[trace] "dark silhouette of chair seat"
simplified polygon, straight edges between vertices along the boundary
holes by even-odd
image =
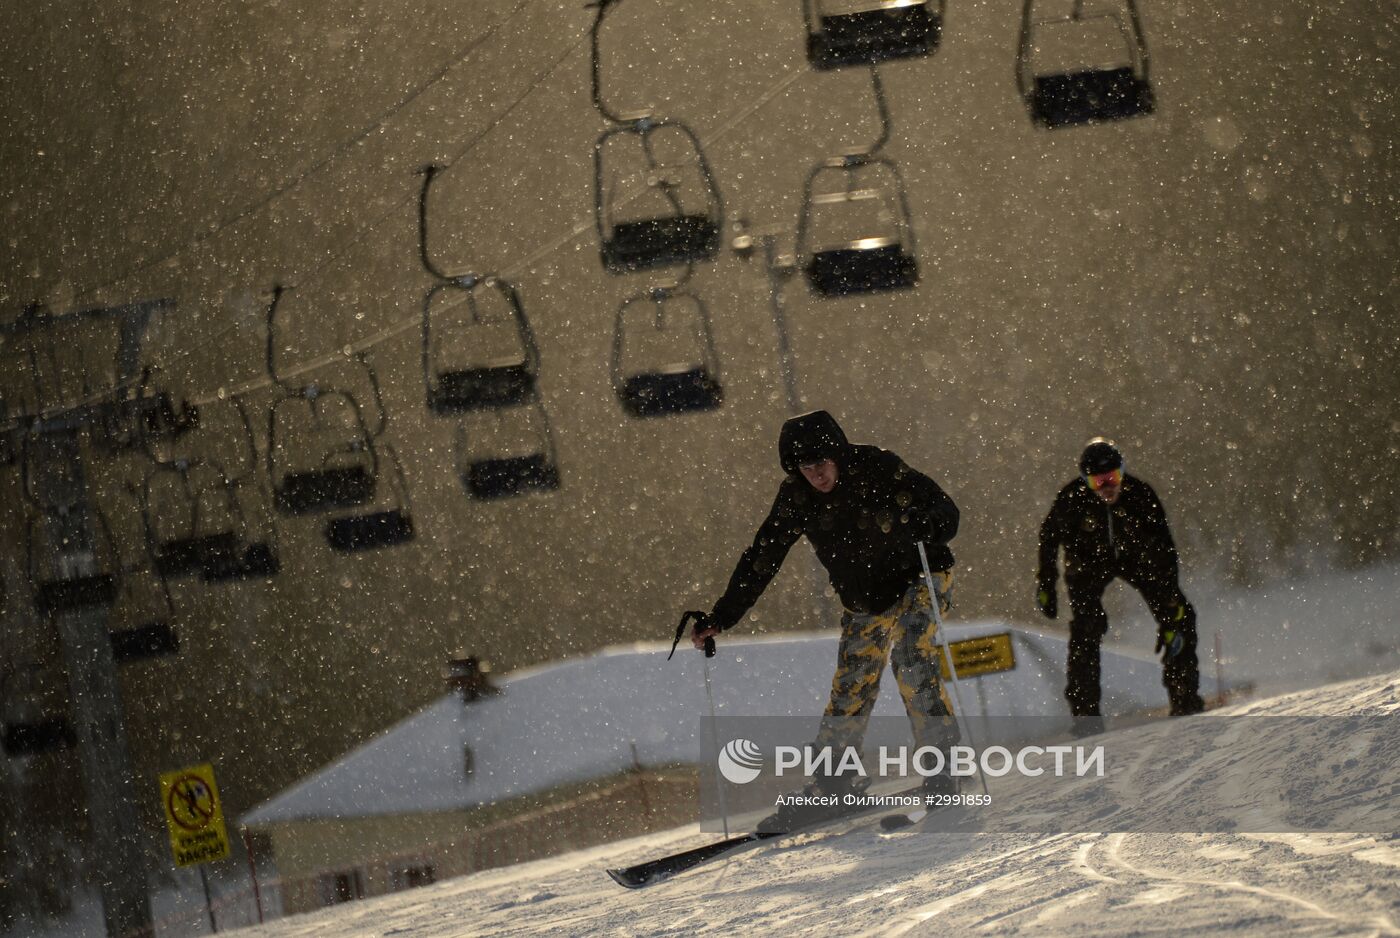
[[[705,367],[682,365],[665,370],[634,375],[623,381],[620,396],[625,409],[634,416],[641,417],[667,415],[718,408],[722,402],[722,391],[719,384]]]
[[[192,537],[167,540],[158,544],[155,554],[155,566],[158,573],[165,577],[174,577],[201,573],[211,566],[227,562],[237,556],[240,546],[237,532],[228,531]]]
[[[333,549],[343,552],[353,552],[400,544],[413,540],[414,532],[412,517],[400,508],[383,511],[334,519],[327,523],[324,533],[328,543]]]
[[[110,605],[115,602],[117,590],[115,578],[107,573],[38,582],[34,603],[42,614],[59,613],[96,605]]]
[[[821,295],[836,296],[910,288],[918,283],[918,267],[916,258],[906,253],[898,242],[868,247],[834,248],[814,252],[807,266],[806,273],[811,287]]]
[[[602,246],[603,265],[611,272],[628,272],[657,266],[711,259],[718,253],[720,242],[719,228],[708,214],[689,214],[614,223],[610,237]]]
[[[558,489],[560,482],[558,470],[542,453],[523,456],[485,459],[469,463],[463,480],[469,492],[475,497],[482,499],[492,499],[514,495],[533,490],[549,490]]]
[[[1152,113],[1154,98],[1150,84],[1136,75],[1130,66],[1113,69],[1092,69],[1066,73],[1035,76],[1031,102],[1034,120],[1048,127],[1074,126],[1099,121],[1114,121]]]
[[[76,742],[76,736],[67,718],[59,717],[35,722],[17,722],[5,724],[3,735],[3,749],[6,755],[12,757],[32,756],[72,747]]]
[[[277,487],[276,500],[279,509],[286,513],[296,515],[348,507],[364,503],[374,495],[376,481],[374,475],[362,464],[346,467],[330,468],[313,471],[287,473]]]
[[[221,553],[207,562],[202,569],[203,578],[210,582],[223,582],[237,580],[272,577],[280,572],[280,560],[269,542],[255,542],[243,548]]]
[[[808,57],[811,64],[820,70],[855,65],[868,65],[890,60],[931,54],[937,47],[941,30],[941,18],[926,2],[913,5],[893,8],[882,8],[820,17],[820,29],[808,35]]]
[[[135,627],[111,632],[111,642],[114,659],[118,663],[131,662],[169,655],[177,654],[180,646],[178,636],[169,623],[162,621],[154,621]]]
[[[528,400],[534,392],[535,384],[532,369],[524,363],[492,366],[440,372],[436,377],[436,384],[429,387],[430,405],[435,412],[440,413],[515,405]]]

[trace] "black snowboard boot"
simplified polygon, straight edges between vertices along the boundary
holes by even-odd
[[[956,796],[960,790],[960,779],[945,772],[925,777],[922,783],[920,792],[925,802],[926,807],[938,806],[938,798]]]

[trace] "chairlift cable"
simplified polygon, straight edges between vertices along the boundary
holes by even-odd
[[[480,133],[439,166],[440,170],[449,169],[481,145],[489,134],[531,95],[545,84],[565,61],[582,46],[586,36],[569,45],[559,57]],[[334,264],[345,259],[350,249],[378,230],[383,223],[419,196],[415,191],[405,195],[367,225],[347,238],[319,264],[309,270],[299,280],[300,284],[314,283]],[[363,351],[402,334],[419,324],[417,315],[399,321],[349,346],[353,351]],[[284,368],[281,373],[288,378],[293,378],[343,359],[343,352],[337,351]],[[264,377],[251,380],[224,392],[226,396],[246,395],[268,387],[271,383]],[[560,248],[588,228],[591,224],[581,229],[577,227],[565,238],[527,261],[531,265],[535,259]],[[207,347],[236,329],[240,324],[235,321],[211,335],[200,347]],[[190,400],[195,406],[221,399],[216,391]],[[188,347],[175,353],[170,360],[171,364],[193,353],[194,348]]]
[[[712,145],[725,137],[809,73],[807,69],[796,69],[783,76],[754,98],[749,106],[738,109],[708,137]],[[518,260],[507,260],[499,275],[508,279],[528,269],[594,228],[594,218],[581,215],[568,230]],[[584,36],[574,43],[484,131],[441,165],[442,170],[450,168],[480,145],[491,131],[549,78],[589,37]],[[336,262],[344,259],[348,248],[368,237],[387,219],[418,196],[411,192],[397,201],[372,222],[342,242],[342,249],[330,254],[322,263],[310,269],[300,281],[313,282]],[[421,318],[416,312],[348,346],[353,351],[367,351],[418,326]],[[249,395],[274,384],[264,375],[232,387],[189,398],[187,402],[196,406]],[[286,366],[280,372],[285,378],[294,378],[345,358],[342,350]],[[198,347],[206,348],[240,327],[236,320],[210,336]],[[165,362],[152,362],[153,367],[172,364],[193,354],[195,347],[187,347],[176,352]],[[82,403],[95,404],[115,393],[130,389],[132,384],[113,388]],[[6,430],[22,429],[22,424],[15,418],[0,427]],[[629,200],[643,193],[639,191],[629,194]]]
[[[569,229],[554,239],[546,242],[534,251],[516,260],[507,260],[497,275],[509,281],[594,228],[594,219],[590,216],[580,216]],[[708,136],[712,143],[729,135],[748,119],[808,74],[808,70],[798,69],[788,73],[755,98],[750,106],[735,111],[729,120]],[[350,347],[356,350],[365,350],[394,338],[418,326],[421,318],[415,313],[368,335]],[[294,377],[343,358],[343,354],[339,352],[304,361],[283,371],[289,377]],[[263,378],[253,380],[226,392],[230,395],[251,393],[268,386],[267,380]],[[463,151],[439,166],[439,171],[447,170],[469,151]],[[314,277],[338,257],[333,257],[311,272]],[[406,201],[395,204],[379,221],[397,211]],[[555,64],[555,68],[579,46],[577,42]],[[227,334],[236,324],[215,334],[214,339]],[[206,398],[193,399],[191,403],[218,399],[217,395]],[[357,240],[373,231],[371,226],[356,236]],[[502,118],[523,100],[523,96],[503,113]],[[643,193],[641,189],[628,195],[633,199]],[[480,135],[468,149],[473,149],[481,139]],[[188,350],[179,354],[190,354]]]
[[[515,7],[483,35],[472,40],[459,52],[396,102],[305,170],[279,184],[256,201],[193,236],[183,244],[157,257],[139,262],[114,278],[75,291],[74,297],[84,297],[120,284],[139,274],[158,267],[182,255],[188,250],[216,237],[240,222],[262,211],[279,198],[293,190],[379,130],[398,113],[448,76],[452,71],[538,0],[520,0]]]

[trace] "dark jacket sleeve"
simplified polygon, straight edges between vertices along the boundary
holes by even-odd
[[[1052,585],[1058,580],[1058,551],[1063,540],[1064,518],[1069,509],[1068,490],[1061,490],[1057,495],[1050,511],[1042,522],[1039,531],[1039,544],[1038,583],[1042,585]]]
[[[759,598],[777,573],[790,548],[802,534],[801,519],[792,501],[789,486],[781,487],[769,514],[760,527],[750,547],[743,552],[725,591],[712,610],[708,624],[727,630],[740,620]]]
[[[1154,490],[1144,482],[1143,485],[1145,500],[1144,537],[1149,549],[1155,557],[1175,574],[1179,566],[1178,556],[1167,519],[1165,510]]]

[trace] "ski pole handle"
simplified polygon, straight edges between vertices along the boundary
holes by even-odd
[[[704,612],[696,611],[685,611],[676,630],[672,648],[667,660],[671,659],[681,638],[684,634],[687,625],[693,617],[696,623],[696,630],[703,628],[708,617]],[[706,658],[713,657],[717,651],[713,636],[707,636],[704,641],[704,653]]]

